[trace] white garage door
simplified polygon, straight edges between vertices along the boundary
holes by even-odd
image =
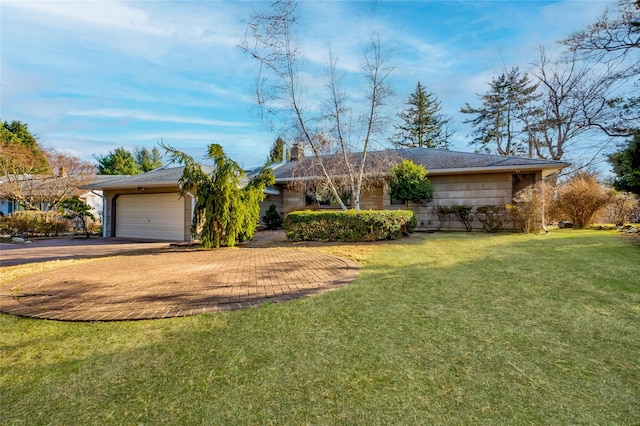
[[[157,239],[161,240],[184,241],[184,199],[179,197],[177,193],[166,194],[120,195],[116,201],[116,237]]]

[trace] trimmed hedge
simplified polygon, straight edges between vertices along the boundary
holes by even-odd
[[[312,211],[308,210],[292,212],[286,216],[283,225],[288,239],[295,241],[369,241],[397,239],[414,231],[417,224],[414,212],[407,210],[376,210],[360,211],[352,210]]]

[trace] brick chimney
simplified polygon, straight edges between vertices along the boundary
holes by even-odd
[[[304,156],[304,151],[302,147],[297,143],[294,143],[291,148],[290,154],[291,160],[292,161],[297,161],[303,158]]]

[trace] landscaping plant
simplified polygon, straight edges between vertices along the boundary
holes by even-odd
[[[192,157],[169,146],[160,145],[165,149],[171,160],[185,166],[182,176],[179,181],[182,197],[188,192],[195,192],[196,200],[191,231],[194,237],[199,235],[204,248],[218,248],[222,246],[233,246],[238,243],[252,238],[260,218],[259,203],[265,199],[264,188],[269,185],[275,182],[271,168],[266,167],[244,185],[241,184],[241,179],[246,178],[244,171],[237,163],[226,156],[219,144],[211,144],[208,148],[207,157],[213,161],[214,166],[212,172],[205,172],[200,164],[196,163]]]
[[[276,205],[272,203],[268,209],[262,217],[262,220],[268,230],[275,230],[281,227],[283,220],[281,215],[276,209]]]
[[[578,172],[558,187],[557,194],[557,199],[555,205],[555,213],[560,220],[569,220],[573,223],[573,227],[578,229],[587,228],[593,224],[594,219],[600,210],[604,208],[612,199],[610,191],[597,181],[597,174],[589,172]]]

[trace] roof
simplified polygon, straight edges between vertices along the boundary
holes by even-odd
[[[173,167],[165,166],[139,175],[125,176],[112,176],[104,175],[94,182],[84,185],[83,188],[91,189],[108,190],[122,189],[142,187],[160,187],[173,186],[177,187],[184,170],[184,166],[177,166]],[[249,178],[256,174],[262,167],[246,171],[253,173],[246,177],[241,178],[241,184],[245,185],[249,182]],[[211,173],[215,170],[212,165],[200,165],[205,173]],[[264,192],[268,194],[279,194],[278,189],[271,187],[267,187]]]
[[[92,189],[118,189],[136,187],[152,187],[177,186],[179,180],[182,176],[184,166],[179,166],[173,167],[165,166],[142,174],[129,176],[104,175],[97,181],[84,185],[85,188]],[[204,171],[208,173],[213,171],[213,166],[201,165]]]
[[[98,181],[105,176],[77,174],[66,174],[61,176],[57,176],[49,174],[45,175],[27,174],[11,174],[9,175],[0,176],[0,197],[4,199],[13,198],[17,193],[21,193],[26,196],[44,200],[69,195],[82,195],[87,191],[88,187],[87,183]]]
[[[541,171],[545,174],[551,174],[569,166],[569,163],[559,161],[463,152],[426,148],[406,148],[393,150],[374,151],[367,153],[367,163],[373,163],[384,158],[393,163],[398,163],[404,159],[410,160],[417,164],[423,165],[428,171],[430,175],[447,175],[480,173]],[[277,182],[284,182],[312,177],[308,173],[302,177],[300,170],[314,170],[313,164],[317,160],[312,157],[305,157],[298,161],[291,161],[275,169],[274,173]],[[362,156],[359,152],[355,159],[357,163]],[[323,161],[336,157],[334,156],[324,156]]]

